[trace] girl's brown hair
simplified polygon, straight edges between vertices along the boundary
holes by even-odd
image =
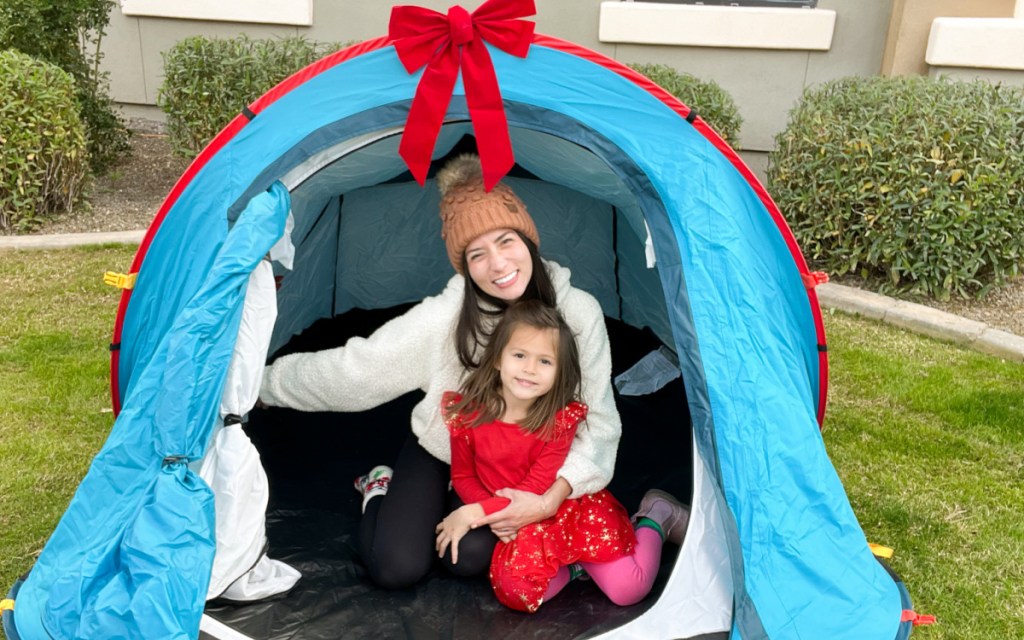
[[[464,298],[455,332],[455,343],[460,363],[468,370],[473,370],[481,366],[480,361],[475,360],[475,356],[491,337],[485,326],[487,318],[494,318],[504,313],[509,303],[484,293],[467,274],[464,290]],[[556,292],[546,268],[541,260],[537,246],[533,241],[516,229],[515,232],[526,245],[531,257],[533,275],[520,300],[537,300],[552,307],[556,306]],[[468,266],[464,252],[462,258],[463,273],[468,274]],[[487,303],[491,308],[484,308],[481,303]]]
[[[542,439],[550,439],[554,425],[553,420],[557,412],[579,397],[582,377],[576,340],[570,328],[556,309],[537,300],[522,300],[509,306],[495,329],[476,369],[472,370],[461,389],[461,400],[446,409],[446,417],[458,414],[474,416],[468,425],[474,427],[500,419],[504,414],[506,406],[501,391],[500,366],[502,354],[516,328],[523,326],[539,329],[550,329],[556,332],[556,369],[554,383],[551,390],[534,401],[520,425],[524,430],[535,433]]]

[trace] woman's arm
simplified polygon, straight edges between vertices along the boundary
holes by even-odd
[[[431,356],[432,350],[451,348],[449,339],[452,316],[443,295],[425,300],[402,315],[389,321],[367,338],[351,338],[344,346],[317,352],[292,354],[279,359],[265,370],[260,392],[260,400],[267,405],[289,407],[305,411],[361,411],[378,406],[412,390],[426,388],[437,360]]]
[[[589,294],[573,289],[562,309],[563,314],[577,337],[583,376],[581,400],[590,407],[586,421],[579,429],[565,462],[558,473],[571,487],[571,498],[594,493],[606,487],[612,477],[621,433],[621,420],[615,405],[611,376],[611,354],[603,313],[598,302]]]
[[[559,477],[542,495],[510,488],[502,489],[496,492],[497,496],[509,499],[509,505],[501,510],[487,515],[473,522],[472,528],[487,526],[500,538],[504,541],[513,533],[522,527],[543,520],[556,514],[558,509],[573,489],[564,478]]]

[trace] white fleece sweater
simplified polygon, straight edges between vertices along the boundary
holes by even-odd
[[[361,411],[373,408],[415,389],[423,390],[427,396],[412,409],[411,427],[423,448],[442,461],[450,463],[449,435],[440,413],[442,392],[458,389],[465,370],[459,362],[454,342],[454,330],[463,299],[464,277],[455,274],[441,294],[427,299],[384,325],[367,338],[351,338],[344,346],[312,353],[298,353],[282,357],[265,371],[259,398],[268,405],[289,407],[305,411]],[[600,305],[591,295],[570,285],[570,271],[553,262],[544,261],[556,290],[558,307],[578,341],[582,373],[582,399],[589,407],[588,419],[579,430],[560,474],[571,486],[573,498],[603,489],[612,477],[622,425],[615,406],[611,383],[611,360],[609,342]]]

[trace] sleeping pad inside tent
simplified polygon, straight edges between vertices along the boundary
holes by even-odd
[[[392,458],[406,435],[414,393],[362,414],[306,414],[278,409],[252,410],[264,362],[281,354],[338,345],[441,289],[453,274],[439,234],[438,193],[432,175],[445,159],[469,146],[490,147],[475,126],[473,84],[458,76],[427,156],[430,173],[413,179],[399,149],[419,81],[433,77],[403,66],[391,39],[378,39],[337,52],[293,76],[252,104],[203,151],[169,195],[135,257],[135,288],[123,292],[112,344],[112,394],[118,416],[110,435],[30,573],[10,590],[16,606],[2,614],[10,638],[186,637],[255,638],[401,637],[570,637],[902,640],[910,634],[909,599],[903,584],[874,559],[820,437],[828,369],[825,339],[811,275],[778,209],[739,158],[695,113],[635,72],[598,54],[547,36],[533,35],[529,50],[511,54],[478,40],[494,69],[515,166],[501,173],[537,221],[542,256],[572,270],[572,284],[596,297],[607,319],[616,375],[627,374],[617,400],[624,424],[612,490],[629,510],[651,486],[665,489],[691,502],[691,518],[681,547],[668,546],[654,592],[639,605],[618,609],[587,583],[574,583],[533,616],[503,610],[485,583],[435,573],[412,589],[387,592],[369,585],[355,551],[359,504],[351,479]]]

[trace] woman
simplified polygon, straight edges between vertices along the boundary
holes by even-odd
[[[594,297],[571,286],[569,270],[539,258],[537,230],[522,201],[502,182],[486,193],[477,156],[462,155],[449,162],[438,174],[442,234],[451,263],[457,272],[441,294],[426,299],[367,338],[351,338],[342,348],[282,357],[266,370],[260,394],[262,403],[308,411],[365,411],[419,388],[427,395],[412,409],[411,432],[392,470],[381,466],[356,483],[365,495],[360,547],[372,581],[385,588],[409,587],[430,571],[435,553],[435,527],[460,501],[448,495],[450,447],[448,432],[440,409],[443,391],[459,387],[467,371],[475,368],[496,322],[509,304],[521,299],[536,299],[557,307],[578,339],[583,374],[582,399],[591,407],[586,427],[579,430],[555,484],[542,495],[506,489],[498,494],[511,499],[509,506],[474,523],[475,530],[461,540],[458,564],[445,563],[457,575],[483,575],[497,540],[510,541],[520,527],[552,516],[565,499],[597,492],[611,479],[621,428],[611,389],[611,358],[602,310]]]

